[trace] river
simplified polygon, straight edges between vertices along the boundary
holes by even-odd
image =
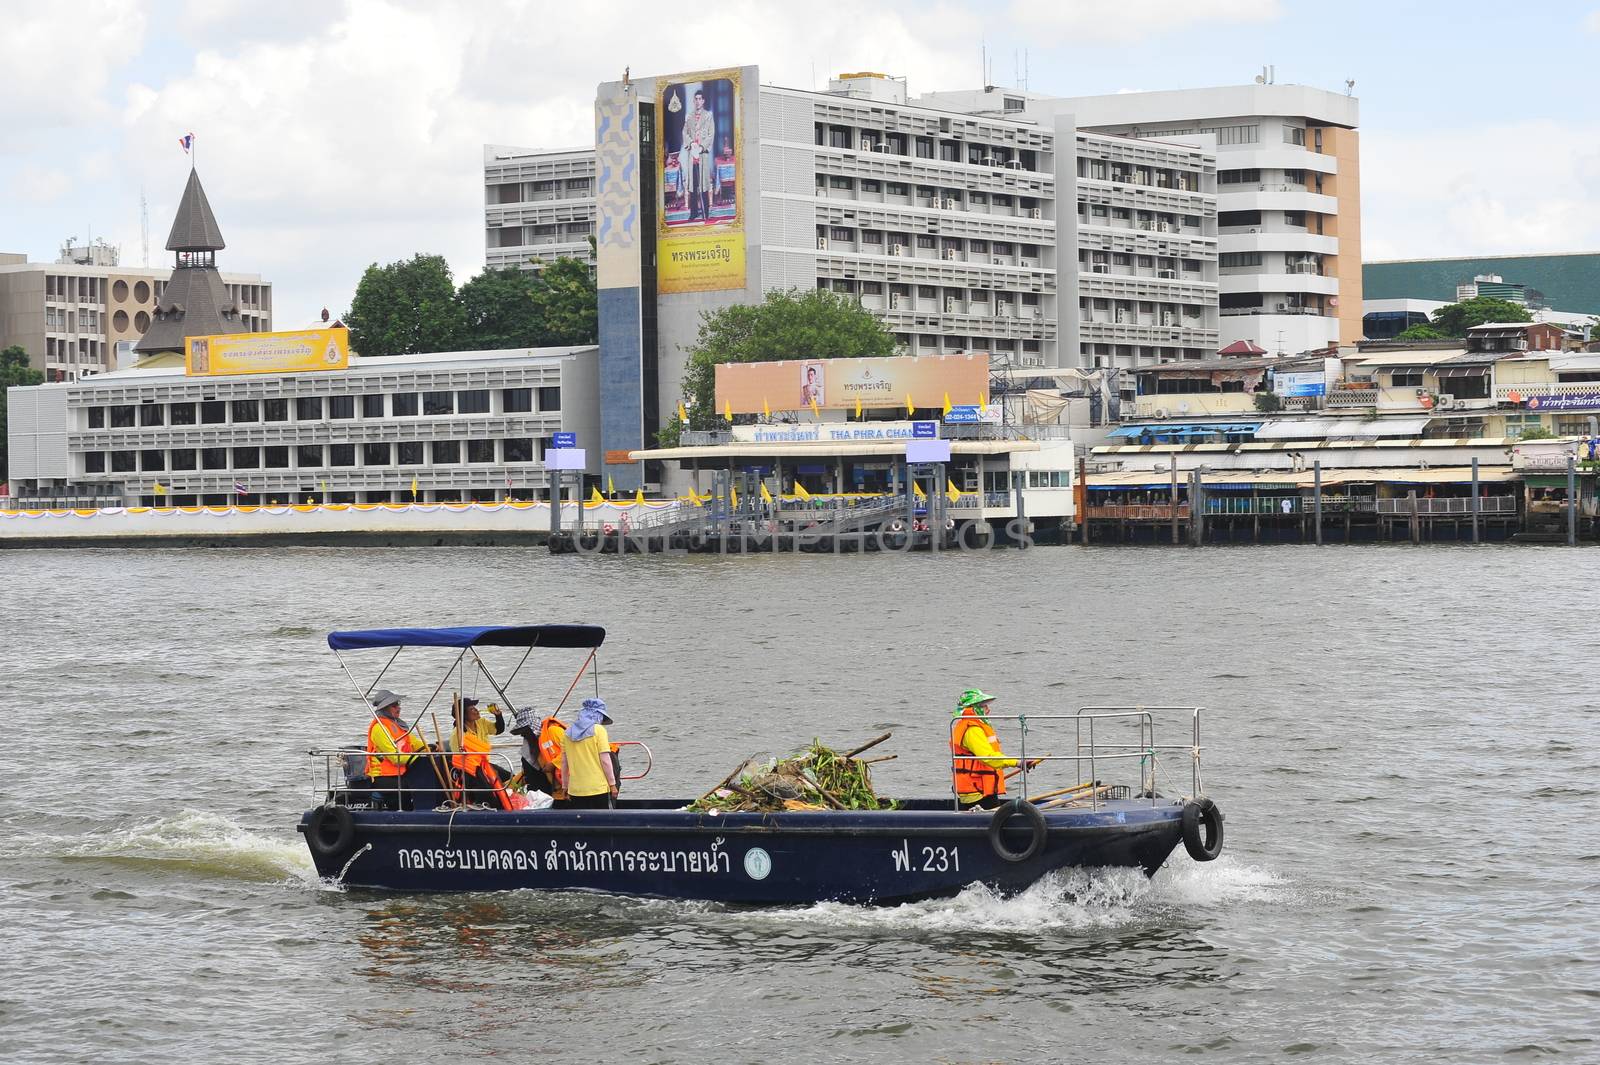
[[[3,552],[8,670],[0,696],[15,752],[0,797],[0,1058],[8,1062],[574,1060],[661,1062],[892,1061],[1381,1061],[1600,1060],[1600,753],[1589,592],[1600,578],[1600,552],[1556,548],[1090,549],[1071,547],[964,557],[551,558],[533,549],[285,549]],[[1204,704],[1206,785],[1227,812],[1227,851],[1204,866],[1177,852],[1155,879],[1112,871],[1064,876],[1004,901],[976,888],[955,899],[877,910],[832,905],[771,911],[531,893],[430,897],[346,893],[317,882],[293,824],[315,795],[307,748],[358,738],[365,726],[324,639],[332,628],[577,619],[607,625],[601,681],[622,737],[649,742],[658,760],[635,793],[698,794],[749,754],[895,732],[874,778],[885,794],[942,794],[948,707],[971,684],[1002,695],[999,711],[1073,709],[1086,703]],[[561,696],[578,659],[554,651],[518,690],[542,706]],[[424,697],[439,674],[417,668],[384,681]]]

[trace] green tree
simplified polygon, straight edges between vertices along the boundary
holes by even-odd
[[[1433,340],[1446,338],[1446,334],[1431,325],[1419,323],[1411,326],[1396,335],[1395,339],[1404,341],[1419,340]]]
[[[458,300],[450,269],[443,256],[417,254],[412,258],[380,267],[374,263],[366,269],[358,285],[349,311],[343,316],[351,334],[351,348],[365,356],[381,356],[454,350],[463,334],[462,305]]]
[[[45,376],[39,371],[30,368],[26,350],[17,344],[0,350],[0,483],[8,478],[7,429],[7,388],[42,384]]]
[[[539,346],[572,346],[597,343],[598,334],[598,301],[596,283],[591,267],[581,260],[563,257],[546,265],[537,274],[532,294],[541,328]]]
[[[482,350],[542,346],[541,312],[535,297],[536,275],[514,267],[485,270],[462,285],[457,295],[463,319],[462,347]]]
[[[1532,320],[1525,308],[1507,301],[1491,297],[1476,297],[1458,303],[1445,305],[1432,315],[1432,326],[1448,337],[1464,337],[1469,328],[1491,322],[1528,322]]]
[[[716,364],[732,362],[749,362],[807,358],[849,358],[893,355],[896,341],[877,316],[843,294],[817,289],[768,292],[760,305],[736,305],[704,313],[695,343],[689,350],[680,399],[689,413],[688,429],[713,430],[725,425],[715,406],[714,381]],[[657,433],[661,446],[673,446],[677,441],[683,424],[675,417]]]

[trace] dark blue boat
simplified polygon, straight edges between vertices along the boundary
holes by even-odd
[[[1194,744],[1175,748],[1193,756],[1193,792],[1188,798],[1162,798],[1155,790],[1157,755],[1151,709],[1101,709],[1096,712],[1021,720],[1072,721],[1078,734],[1076,754],[1047,760],[1078,762],[1088,781],[1049,805],[1022,796],[993,811],[958,811],[951,798],[902,800],[894,810],[829,810],[715,814],[686,809],[690,800],[620,800],[615,810],[487,810],[432,808],[442,797],[413,766],[411,809],[375,809],[358,782],[330,779],[323,804],[306,812],[300,822],[319,875],[350,887],[408,891],[561,890],[764,905],[833,902],[889,904],[950,895],[978,882],[1004,893],[1021,891],[1052,871],[1073,867],[1131,867],[1153,875],[1181,842],[1198,861],[1214,859],[1222,848],[1222,813],[1199,791],[1197,710]],[[484,669],[477,647],[598,647],[605,633],[596,627],[569,625],[378,631],[331,634],[333,649],[415,646],[455,647]],[[1142,789],[1101,785],[1095,770],[1120,759],[1137,766]],[[1132,719],[1138,728],[1138,744],[1095,744],[1093,729]],[[335,766],[350,751],[321,753]]]

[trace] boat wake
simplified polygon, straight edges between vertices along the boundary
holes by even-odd
[[[1275,873],[1225,857],[1210,863],[1174,862],[1150,880],[1138,869],[1069,869],[1050,874],[1022,893],[1006,897],[978,884],[953,897],[881,908],[825,903],[814,906],[764,912],[762,919],[868,929],[939,930],[957,928],[969,931],[1032,933],[1093,931],[1139,924],[1159,924],[1176,918],[1190,924],[1197,909],[1225,906],[1283,896],[1289,884]]]
[[[283,837],[251,831],[225,817],[201,811],[184,810],[166,817],[82,836],[55,839],[59,858],[72,861],[104,861],[178,870],[201,875],[263,882],[293,880],[316,886],[319,882],[306,848],[296,836]]]

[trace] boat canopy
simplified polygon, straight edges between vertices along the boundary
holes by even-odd
[[[546,624],[523,626],[485,626],[426,628],[400,628],[330,632],[327,645],[335,651],[344,650],[414,646],[462,648],[480,646],[521,647],[584,648],[600,647],[606,634],[603,627],[578,624]]]

